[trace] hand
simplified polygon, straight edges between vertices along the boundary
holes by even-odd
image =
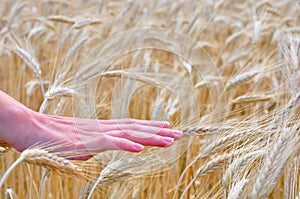
[[[169,147],[174,141],[174,139],[179,139],[182,135],[181,131],[169,129],[169,123],[164,121],[139,120],[133,119],[107,120],[84,119],[78,118],[65,117],[48,115],[32,112],[33,124],[31,127],[25,130],[31,135],[28,140],[18,144],[22,146],[17,146],[21,151],[36,143],[58,143],[58,145],[52,148],[57,152],[69,151],[66,156],[67,158],[85,160],[90,158],[94,154],[109,150],[122,150],[132,152],[140,152],[146,146]]]
[[[39,145],[52,152],[58,152],[63,156],[70,159],[76,159],[85,160],[90,158],[94,154],[102,152],[106,150],[122,150],[132,152],[140,152],[144,146],[150,146],[167,147],[173,144],[174,139],[178,139],[183,135],[180,131],[169,129],[169,122],[154,121],[130,119],[108,120],[85,119],[68,117],[55,116],[38,113],[29,109],[0,90],[0,139],[12,146],[20,152],[30,147]]]

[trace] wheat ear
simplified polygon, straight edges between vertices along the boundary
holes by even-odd
[[[14,51],[28,66],[34,73],[36,76],[36,77],[40,78],[41,74],[40,66],[36,59],[35,58],[35,57],[25,50],[17,46],[16,46],[14,50]]]
[[[300,193],[299,186],[297,183],[297,180],[299,184],[299,170],[300,158],[299,153],[297,156],[293,158],[290,162],[290,164],[287,168],[285,172],[284,181],[284,198],[296,198],[297,191],[297,189]]]
[[[253,147],[254,146],[250,146],[243,148],[233,151],[229,153],[222,154],[220,155],[214,156],[205,164],[200,167],[196,172],[193,179],[190,182],[185,188],[185,189],[180,198],[181,199],[183,199],[185,195],[197,178],[201,176],[205,175],[224,165],[225,162],[234,157],[240,154],[250,151]],[[197,156],[184,170],[181,175],[179,179],[177,184],[179,185],[183,178],[183,174],[188,170],[188,168],[192,166],[201,156]],[[178,186],[177,185],[176,190],[180,187]]]
[[[215,153],[224,148],[228,145],[226,144],[232,144],[237,139],[241,139],[241,136],[239,135],[245,135],[245,132],[241,131],[237,131],[239,132],[229,134],[224,137],[221,138],[209,145],[203,150],[201,158],[207,157],[212,154]]]
[[[80,29],[86,26],[91,25],[101,24],[102,22],[102,20],[101,19],[93,18],[89,18],[87,19],[86,19],[76,22],[72,27],[76,29]]]
[[[258,95],[254,95],[252,96],[240,96],[236,98],[232,101],[232,104],[249,103],[260,102],[272,101],[276,101],[275,100],[272,96]]]
[[[297,136],[293,137],[293,133],[292,129],[287,129],[282,131],[283,132],[275,143],[270,153],[266,158],[265,162],[262,169],[254,184],[252,192],[249,198],[253,199],[261,197],[266,195],[272,190],[283,171],[285,165],[288,159],[293,152],[293,148],[295,144],[299,139]]]
[[[40,108],[39,112],[44,113],[45,113],[48,103],[49,100],[55,99],[59,97],[69,97],[75,95],[77,95],[77,92],[73,89],[72,89],[65,87],[52,87],[45,93],[44,98],[44,99]]]
[[[227,91],[241,84],[246,82],[247,81],[248,81],[257,75],[260,71],[261,70],[255,69],[248,71],[244,73],[238,75],[228,81],[225,87],[225,91]]]
[[[41,76],[41,72],[40,65],[35,57],[31,54],[25,50],[17,46],[12,50],[28,65],[28,66],[33,72],[38,79],[40,83],[41,89],[44,96],[44,86],[43,81]]]
[[[45,98],[50,100],[53,99],[57,98],[62,96],[67,97],[74,95],[78,94],[77,93],[74,89],[72,89],[65,87],[56,87],[49,89],[45,94]]]
[[[144,83],[148,83],[152,84],[156,86],[161,86],[161,84],[157,81],[156,80],[142,75],[137,73],[124,71],[122,70],[115,70],[113,71],[108,71],[101,74],[101,76],[108,77],[122,77],[131,78]]]
[[[235,178],[234,175],[235,177],[252,158],[258,157],[266,153],[265,152],[264,150],[260,150],[258,151],[251,152],[236,159],[231,163],[225,172],[222,179],[222,184],[224,188],[228,188],[230,180]]]
[[[233,186],[229,192],[228,197],[228,199],[239,199],[242,192],[245,186],[249,180],[247,179],[243,179],[241,180],[234,185]]]
[[[63,23],[70,24],[74,24],[75,22],[75,20],[71,18],[61,15],[51,15],[53,16],[49,16],[47,19],[50,21]]]
[[[194,126],[185,127],[181,128],[181,129],[185,135],[201,135],[205,134],[221,132],[233,130],[235,128],[232,126],[228,126],[224,125],[222,126],[200,126],[192,127]]]
[[[66,173],[73,174],[78,174],[81,170],[78,166],[74,164],[70,161],[64,158],[60,157],[45,150],[41,149],[27,149],[22,152],[20,156],[9,168],[2,177],[0,181],[0,187],[1,187],[11,171],[23,161],[25,161],[29,163],[34,163],[45,167],[49,167],[49,168],[58,170]]]

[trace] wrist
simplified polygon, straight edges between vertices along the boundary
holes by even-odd
[[[33,138],[30,138],[32,133],[30,130],[32,125],[33,125],[35,117],[34,116],[34,111],[31,110],[24,106],[20,106],[16,105],[17,106],[9,106],[3,107],[0,112],[0,118],[1,122],[0,129],[0,139],[4,141],[15,148],[19,151],[23,151],[26,147],[26,143]]]

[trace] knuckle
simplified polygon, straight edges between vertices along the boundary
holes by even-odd
[[[141,130],[142,126],[141,128],[141,125],[137,124],[131,124],[132,129],[137,131]]]
[[[135,121],[135,120],[131,118],[127,118],[128,123],[134,123]]]
[[[128,133],[125,131],[124,130],[120,130],[119,132],[119,136],[124,137],[128,136]]]

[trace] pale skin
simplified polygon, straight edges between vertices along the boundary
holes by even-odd
[[[46,143],[60,143],[54,151],[63,153],[67,151],[74,153],[68,156],[69,159],[86,160],[90,158],[95,154],[108,150],[121,150],[131,152],[139,152],[143,150],[144,146],[149,146],[166,147],[171,146],[174,141],[182,136],[182,132],[177,130],[169,129],[169,123],[165,121],[140,120],[132,119],[108,120],[84,119],[49,115],[36,112],[28,108],[5,93],[0,90],[0,139],[13,147],[20,152],[34,145]]]

